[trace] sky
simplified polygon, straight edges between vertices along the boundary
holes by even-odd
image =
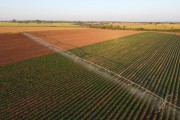
[[[114,21],[137,22],[180,22],[180,0],[0,0],[0,20],[10,20],[14,19],[19,20],[56,20],[77,21]]]

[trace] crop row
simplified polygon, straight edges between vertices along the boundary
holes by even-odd
[[[159,100],[129,85],[122,83],[121,80],[117,81],[113,79],[104,78],[94,73],[95,71],[87,70],[75,63],[60,55],[54,54],[26,61],[13,65],[11,65],[0,68],[2,75],[0,84],[2,87],[2,92],[8,94],[0,94],[1,98],[0,119],[79,119],[117,119],[136,120],[153,119],[166,120],[170,119],[174,120],[179,119],[179,111],[174,111],[171,107],[167,106],[164,111],[158,112]],[[169,101],[178,106],[179,102],[173,99],[177,99],[180,92],[179,74],[179,45],[178,41],[179,37],[175,36],[165,36],[160,34],[150,33],[146,33],[137,35],[115,40],[105,42],[94,45],[80,48],[87,52],[85,58],[93,62],[120,74],[164,98],[166,98],[169,94],[173,94],[172,98]],[[16,78],[16,82],[14,84],[14,78]]]
[[[178,102],[179,88],[179,79],[178,75],[179,71],[179,36],[157,34],[155,33],[145,33],[139,35],[135,37],[134,36],[125,38],[119,39],[119,41],[113,39],[111,45],[108,40],[107,44],[103,43],[96,45],[89,46],[82,48],[85,52],[90,53],[85,59],[89,60],[102,66],[106,67],[106,68],[118,73],[155,93],[165,99],[168,95],[172,95],[170,102],[178,106],[177,100]],[[151,119],[175,119],[177,115],[176,115],[175,111],[166,110],[169,112],[162,112],[159,114],[155,114],[153,104],[149,102],[148,103],[143,100],[138,100],[139,98],[132,99],[134,98],[131,95],[131,102],[122,105],[127,106],[132,106],[128,108],[122,113],[132,113],[133,115],[133,118],[128,114],[124,116],[120,114],[121,118],[128,119],[136,119],[134,115],[138,115],[137,119],[142,119],[146,116],[151,115]],[[123,65],[123,67],[115,67],[119,65]],[[108,59],[102,58],[98,57],[101,56],[105,57]],[[99,46],[102,50],[98,49]],[[151,106],[147,106],[147,104]],[[120,45],[123,44],[123,46]]]

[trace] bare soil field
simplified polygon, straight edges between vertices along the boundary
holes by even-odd
[[[110,30],[90,29],[70,29],[69,27],[69,30],[61,30],[51,31],[51,29],[48,30],[50,31],[44,31],[34,32],[30,33],[37,37],[41,38],[46,41],[52,44],[55,44],[67,50],[68,49],[72,49],[72,48],[84,46],[113,39],[117,38],[134,34],[140,33],[142,32],[136,31],[130,31],[114,30]],[[48,54],[53,52],[50,50],[27,38],[20,33],[16,33],[12,34],[0,34],[0,66],[7,64],[14,63],[26,59],[43,55]],[[19,27],[19,31],[23,31],[21,27],[20,29]],[[29,30],[32,29],[33,31],[33,27],[30,27]],[[13,29],[17,31],[18,29]],[[43,29],[39,29],[37,30],[41,30]]]
[[[60,30],[75,29],[89,29],[87,28],[73,27],[0,27],[0,33],[14,33],[25,32],[40,31],[47,31],[56,30]]]
[[[93,29],[81,29],[77,30],[66,30],[52,31],[48,31],[36,32],[30,33],[37,37],[41,38],[46,41],[52,44],[54,44],[58,46],[67,50],[68,49],[72,49],[72,48],[84,46],[92,44],[109,40],[117,38],[131,35],[135,34],[142,33],[141,31],[134,31],[116,30],[111,30]]]
[[[7,64],[13,63],[18,61],[22,61],[22,60],[30,58],[39,56],[53,52],[48,49],[36,43],[31,40],[30,40],[21,34],[19,33],[15,33],[17,34],[0,34],[0,66]]]

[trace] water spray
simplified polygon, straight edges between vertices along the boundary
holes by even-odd
[[[87,69],[92,71],[102,76],[107,79],[113,79],[113,82],[118,82],[124,85],[125,85],[126,90],[128,88],[130,92],[134,95],[136,95],[141,98],[145,96],[150,96],[158,101],[157,113],[158,113],[165,109],[167,106],[176,111],[177,111],[178,114],[180,114],[179,111],[180,111],[180,107],[177,106],[170,102],[169,98],[173,96],[172,95],[168,95],[164,100],[163,98],[159,96],[147,89],[134,82],[131,80],[124,77],[123,76],[116,73],[105,68],[94,63],[79,57],[69,51],[66,50],[55,45],[53,45],[47,42],[42,40],[42,39],[35,37],[32,35],[28,33],[22,33],[23,35],[40,44],[54,51],[55,52],[60,54],[70,59],[76,63],[86,68]]]

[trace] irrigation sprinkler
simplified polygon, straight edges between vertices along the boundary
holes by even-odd
[[[40,44],[45,46],[54,51],[74,61],[80,65],[88,69],[88,70],[92,70],[96,73],[98,73],[104,77],[109,78],[117,78],[122,82],[127,85],[132,87],[133,88],[137,89],[139,92],[143,92],[143,94],[149,95],[157,100],[162,101],[161,103],[162,103],[158,109],[160,111],[164,109],[166,105],[168,105],[177,109],[180,110],[180,107],[179,107],[175,105],[169,101],[168,100],[168,95],[165,100],[163,98],[159,96],[147,89],[136,83],[129,79],[124,77],[120,74],[118,74],[108,69],[96,64],[92,62],[79,57],[69,51],[66,50],[55,45],[52,45],[47,42],[44,41],[39,38],[37,38],[31,35],[32,34],[25,33],[21,33],[24,35]]]
[[[173,95],[168,95],[165,99],[165,101],[162,101],[162,103],[158,109],[161,110],[165,109],[167,103],[169,99],[167,98],[169,98]]]
[[[172,98],[173,98],[173,94],[169,95],[165,98],[165,100],[164,101],[160,101],[158,106],[157,111],[153,112],[156,114],[161,112],[168,106],[166,105],[171,105],[169,104]]]

